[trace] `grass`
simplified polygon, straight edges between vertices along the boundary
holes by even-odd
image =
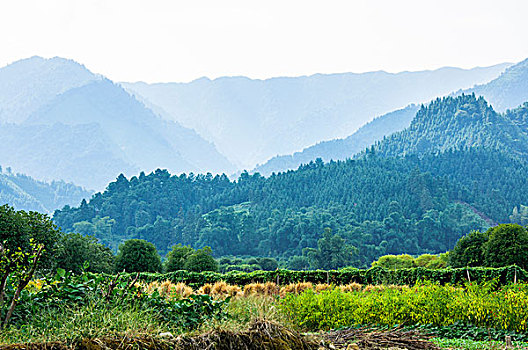
[[[169,324],[162,323],[154,317],[153,313],[130,305],[114,306],[110,307],[100,299],[91,299],[85,305],[71,306],[65,305],[52,308],[43,308],[34,315],[29,323],[17,326],[11,326],[0,332],[0,344],[54,341],[65,341],[69,342],[86,337],[95,338],[104,336],[121,335],[133,336],[144,334],[157,334],[168,331],[178,331]]]
[[[496,341],[476,341],[464,339],[452,339],[438,338],[434,338],[430,340],[441,348],[446,349],[457,349],[470,350],[501,349],[505,349],[505,343]],[[528,343],[517,342],[513,342],[513,348],[509,349],[528,349]]]

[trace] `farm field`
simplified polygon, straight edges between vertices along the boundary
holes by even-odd
[[[220,281],[192,287],[182,282],[174,283],[168,280],[142,281],[138,275],[108,276],[84,272],[79,276],[60,270],[55,276],[31,281],[21,294],[20,301],[10,322],[0,333],[0,344],[9,349],[42,348],[128,348],[133,347],[158,349],[171,348],[201,349],[216,344],[213,348],[224,349],[235,343],[239,348],[288,349],[374,349],[380,348],[417,349],[469,349],[502,348],[508,335],[516,348],[528,348],[528,297],[528,284],[522,283],[501,284],[496,280],[481,282],[450,284],[419,282],[414,285],[362,285],[355,282],[338,285],[322,283],[301,282],[278,285],[272,282],[235,285]]]

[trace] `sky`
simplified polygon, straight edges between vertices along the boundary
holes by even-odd
[[[319,73],[359,72],[382,70],[392,72],[434,69],[445,66],[468,68],[491,65],[503,62],[518,62],[528,57],[528,1],[524,0],[367,0],[327,1],[293,0],[267,0],[263,1],[241,0],[147,0],[19,0],[0,2],[0,66],[35,55],[46,57],[59,56],[76,60],[94,72],[102,74],[115,81],[185,82],[204,76],[211,78],[239,75],[262,79],[277,76],[295,76]]]

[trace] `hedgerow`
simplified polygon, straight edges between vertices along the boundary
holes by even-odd
[[[351,268],[325,271],[321,270],[305,271],[296,271],[286,270],[242,272],[233,271],[223,274],[212,272],[191,272],[183,270],[163,274],[157,273],[139,273],[139,279],[145,282],[162,281],[168,280],[174,283],[182,282],[195,289],[207,283],[214,283],[222,280],[228,284],[242,286],[252,283],[274,282],[280,285],[301,282],[310,282],[316,284],[323,284],[344,285],[355,282],[363,285],[374,284],[414,285],[416,282],[423,281],[437,282],[441,284],[458,284],[466,282],[482,283],[486,281],[495,280],[502,286],[512,282],[528,281],[528,272],[513,264],[512,266],[500,268],[484,268],[480,267],[464,268],[429,269],[420,267],[394,270],[388,270],[381,267],[376,267],[366,270]],[[123,276],[129,276],[126,272]]]

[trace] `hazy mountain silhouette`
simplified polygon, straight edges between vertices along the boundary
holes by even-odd
[[[321,141],[347,137],[375,116],[387,113],[414,103],[426,102],[435,97],[445,95],[460,89],[487,82],[497,77],[509,64],[501,64],[496,66],[466,70],[457,68],[443,68],[433,71],[405,72],[394,74],[381,71],[358,74],[351,73],[333,74],[317,74],[310,76],[254,80],[244,77],[224,77],[213,80],[202,78],[189,83],[121,83],[124,87],[153,109],[158,111],[167,119],[177,121],[186,127],[194,129],[206,139],[214,143],[223,154],[240,167],[250,169],[278,154],[290,154]]]

